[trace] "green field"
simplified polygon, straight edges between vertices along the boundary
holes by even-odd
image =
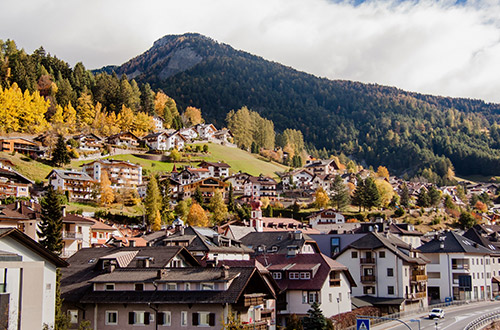
[[[236,173],[240,171],[245,172],[255,176],[262,174],[277,178],[276,172],[282,172],[287,170],[288,168],[280,164],[260,159],[259,156],[247,152],[240,149],[209,143],[209,152],[206,156],[198,157],[191,162],[183,162],[175,163],[178,168],[185,165],[197,166],[200,159],[212,162],[220,161],[229,164],[231,173]],[[30,159],[22,155],[0,152],[0,157],[6,158],[12,161],[16,166],[15,170],[27,177],[35,181],[43,181],[53,168],[41,162]],[[107,159],[111,159],[127,161],[140,165],[147,173],[162,172],[169,172],[173,169],[174,163],[148,160],[129,154],[123,154],[104,157]],[[92,160],[79,160],[77,161],[72,161],[66,168],[81,170],[81,165]]]

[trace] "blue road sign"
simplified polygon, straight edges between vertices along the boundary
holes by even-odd
[[[370,330],[370,320],[368,319],[357,319],[356,322],[356,330]]]

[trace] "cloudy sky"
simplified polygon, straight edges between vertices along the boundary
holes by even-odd
[[[318,76],[334,79],[346,79],[394,86],[407,90],[449,96],[479,98],[491,102],[500,102],[500,0],[446,1],[400,1],[374,0],[366,2],[342,0],[255,0],[249,1],[229,0],[18,0],[2,0],[0,14],[0,40],[12,39],[29,53],[41,46],[47,51],[72,65],[80,61],[90,70],[112,64],[121,64],[147,50],[156,40],[165,35],[197,32],[234,47]]]

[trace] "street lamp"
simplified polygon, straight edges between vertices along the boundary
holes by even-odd
[[[416,319],[411,319],[408,321],[413,322],[418,322],[418,329],[420,330],[421,329],[420,324],[420,320]]]

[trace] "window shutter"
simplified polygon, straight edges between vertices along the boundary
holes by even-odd
[[[192,325],[194,326],[198,326],[199,322],[198,313],[192,313]]]
[[[144,323],[145,325],[149,325],[150,323],[150,314],[149,312],[145,312],[144,315]]]
[[[158,312],[157,315],[157,319],[158,325],[164,325],[165,323],[165,313],[161,312]]]
[[[133,312],[129,312],[129,324],[134,324],[135,320],[135,313]]]
[[[215,313],[210,313],[209,316],[209,326],[215,326]]]

